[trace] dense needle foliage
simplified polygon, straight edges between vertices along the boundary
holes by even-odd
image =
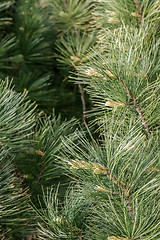
[[[160,142],[160,122],[159,118],[160,100],[160,1],[155,0],[24,0],[0,2],[0,83],[0,238],[4,240],[32,239],[101,240],[160,240],[160,235]]]

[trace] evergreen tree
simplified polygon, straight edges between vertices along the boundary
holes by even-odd
[[[159,159],[160,155],[159,146],[159,77],[160,62],[159,58],[160,40],[159,36],[160,2],[153,0],[59,0],[19,1],[1,1],[0,8],[1,45],[0,74],[3,79],[7,75],[14,78],[15,89],[10,80],[0,81],[0,168],[0,213],[1,239],[36,239],[122,240],[160,240],[160,192]],[[50,117],[29,100],[36,100],[41,107],[48,106],[49,112],[53,106],[49,104],[55,92],[50,81],[54,74],[52,69],[54,61],[53,54],[57,59],[58,66],[63,73],[70,75],[69,79],[79,87],[83,109],[83,129],[77,129],[77,120],[74,118],[68,121],[62,121],[60,117],[56,117],[54,112]],[[86,100],[85,91],[90,98],[93,107],[86,116]],[[67,187],[56,183],[73,179],[63,197],[62,191]],[[51,42],[56,33],[57,43]],[[56,54],[52,52],[56,44]],[[24,87],[30,92],[23,91]],[[93,125],[96,132],[92,131]]]
[[[96,0],[93,5],[88,1],[84,1],[91,6],[92,25],[96,33],[97,40],[91,50],[83,51],[83,47],[89,44],[89,40],[85,40],[79,49],[79,55],[73,54],[73,44],[76,40],[77,34],[83,38],[82,30],[83,24],[77,31],[73,21],[69,28],[75,32],[65,36],[66,29],[62,29],[61,38],[58,44],[59,54],[58,58],[61,63],[73,66],[76,72],[72,77],[77,84],[84,84],[85,88],[94,104],[90,115],[96,117],[92,123],[98,127],[99,138],[95,140],[88,128],[89,138],[82,132],[76,133],[75,137],[79,139],[76,143],[70,138],[63,138],[63,150],[57,160],[64,168],[73,179],[73,184],[69,189],[63,208],[58,205],[57,194],[48,193],[44,200],[46,204],[46,211],[41,213],[44,223],[39,226],[39,235],[41,239],[90,239],[126,240],[151,239],[158,240],[160,237],[159,180],[159,71],[160,67],[159,54],[159,33],[160,1],[122,1]],[[56,8],[59,25],[64,18],[67,25],[72,19],[69,11],[74,4],[72,0],[66,1],[56,1],[55,5],[61,6]],[[85,2],[79,1],[77,8]],[[66,6],[65,10],[61,9],[62,3]],[[84,213],[79,220],[80,212]],[[77,48],[80,44],[75,44]]]

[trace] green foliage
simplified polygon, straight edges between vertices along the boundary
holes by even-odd
[[[53,115],[48,117],[44,116],[39,119],[39,123],[37,125],[37,129],[35,135],[35,142],[38,143],[35,148],[37,148],[37,154],[39,150],[40,150],[42,154],[42,157],[44,157],[45,165],[45,169],[43,169],[43,177],[45,178],[49,178],[53,179],[54,175],[59,178],[61,174],[64,175],[64,173],[61,173],[61,170],[58,170],[55,165],[55,157],[58,153],[62,147],[62,143],[61,139],[62,137],[72,135],[76,128],[78,123],[78,121],[74,118],[68,121],[62,121],[60,115],[57,118],[53,112]]]
[[[118,1],[116,0],[95,0],[96,4],[96,6],[95,10],[93,14],[96,27],[100,29],[100,30],[104,28],[116,28],[121,26],[122,22],[130,26],[137,26],[141,24],[142,23],[152,23],[156,30],[157,25],[159,21],[159,9],[160,11],[159,1],[149,0],[143,0],[137,1],[127,0],[129,1],[123,0]]]
[[[23,57],[24,58],[24,62],[28,65],[29,63],[34,68],[35,66],[39,68],[39,69],[47,67],[47,65],[51,65],[52,63],[52,53],[51,46],[47,40],[47,36],[49,28],[50,27],[46,25],[49,24],[48,16],[45,13],[45,8],[44,8],[40,5],[39,5],[37,1],[21,1],[19,0],[16,5],[17,9],[16,10],[16,14],[14,18],[15,33],[18,40],[18,46],[20,53]]]
[[[8,80],[4,81],[1,80],[0,87],[0,107],[1,105],[0,112],[0,130],[1,128],[0,138],[1,146],[6,147],[12,151],[18,151],[18,152],[26,148],[29,143],[29,137],[33,132],[33,128],[35,124],[35,114],[34,112],[35,104],[31,103],[30,100],[26,100],[27,91],[22,94],[17,94],[13,89],[9,89],[10,87],[10,83],[9,85]]]
[[[10,87],[8,80],[4,81],[1,80],[0,89],[0,127],[1,131],[0,136],[0,143],[1,147],[0,152],[0,164],[1,168],[0,173],[0,183],[1,187],[0,194],[0,222],[2,230],[2,235],[7,236],[8,234],[8,229],[10,235],[23,236],[25,235],[33,229],[33,220],[34,216],[33,211],[29,205],[29,195],[27,189],[23,189],[23,186],[21,180],[17,175],[16,170],[13,164],[13,157],[18,153],[22,152],[27,149],[27,145],[29,147],[30,142],[29,137],[33,133],[33,129],[35,124],[35,116],[34,109],[35,104],[31,104],[31,102],[26,99],[26,91],[22,94],[18,94],[13,91]],[[25,224],[27,227],[26,229]]]
[[[61,191],[62,195],[64,190],[65,192],[66,186],[69,184],[70,178],[65,176],[65,169],[63,172],[60,167],[56,165],[57,159],[56,161],[57,156],[61,150],[62,146],[62,136],[72,136],[72,135],[78,124],[78,121],[74,118],[68,121],[62,121],[60,114],[57,118],[54,113],[50,116],[46,116],[45,112],[40,112],[37,116],[36,122],[36,126],[34,130],[29,147],[21,153],[17,154],[14,160],[15,165],[17,168],[20,175],[24,180],[24,184],[29,187],[31,195],[32,193],[31,199],[38,209],[40,204],[37,201],[37,195],[42,196],[42,186],[45,188],[54,185],[56,186],[60,180],[63,184],[63,188]]]
[[[13,81],[16,86],[16,91],[18,92],[22,92],[24,89],[28,91],[28,94],[32,100],[37,102],[40,108],[46,108],[47,106],[46,113],[48,109],[49,113],[51,108],[52,108],[52,101],[51,101],[56,92],[56,89],[53,89],[51,85],[51,82],[52,72],[44,73],[41,72],[36,69],[30,69],[30,67],[25,65],[19,70],[18,74],[19,75],[15,77]],[[54,106],[54,102],[53,100],[53,104]]]
[[[77,182],[77,178],[81,182],[76,188],[76,194],[81,200],[86,199],[87,203],[92,204],[85,211],[88,217],[87,224],[87,228],[81,237],[85,239],[105,239],[112,236],[129,239],[158,239],[159,235],[159,217],[160,211],[158,203],[159,199],[159,176],[158,172],[159,166],[159,146],[158,142],[152,143],[153,139],[148,140],[141,134],[137,134],[137,127],[132,119],[127,129],[125,120],[120,123],[114,120],[114,115],[112,121],[105,129],[105,133],[102,134],[103,138],[100,144],[93,140],[88,141],[83,134],[79,133],[79,145],[75,144],[69,139],[63,140],[64,149],[62,159],[64,163],[64,169],[67,169]],[[54,234],[55,232],[49,224],[50,231]],[[51,211],[47,204],[47,211]],[[52,221],[54,228],[56,223]],[[45,229],[41,229],[43,232],[45,235]],[[72,193],[75,200],[76,198],[73,192]],[[77,187],[80,192],[78,194]],[[121,139],[118,138],[120,134]]]
[[[0,82],[0,186],[0,215],[1,239],[31,239],[128,240],[160,240],[160,215],[159,194],[160,190],[159,133],[159,90],[160,61],[159,51],[160,47],[159,28],[160,9],[159,1],[149,0],[119,0],[94,0],[59,0],[19,1],[0,2],[0,26],[2,30],[0,37],[1,68],[0,75],[14,76],[15,90],[22,93],[15,92],[9,79]],[[77,119],[62,121],[61,117],[55,114],[56,110],[67,112],[66,105],[74,109],[71,99],[76,99],[77,95],[76,85],[68,84],[67,77],[69,69],[71,78],[79,87],[83,106],[83,121],[85,129],[77,130]],[[85,91],[90,95],[92,108],[90,112],[92,119],[87,126],[85,116]],[[52,112],[52,106],[58,106],[51,116],[41,111],[35,111],[35,105],[28,98],[34,100],[47,112]],[[30,194],[33,203],[39,216],[35,218],[35,213],[30,206]],[[59,181],[64,183],[59,190],[56,185]],[[97,132],[91,132],[93,122]],[[62,70],[59,72],[55,64],[59,65]],[[67,183],[72,179],[72,186]],[[68,190],[63,194],[68,185]],[[82,85],[86,87],[84,91]]]
[[[43,208],[41,212],[40,210],[40,215],[44,223],[43,222],[39,224],[39,237],[44,240],[51,239],[70,239],[68,240],[77,239],[81,239],[81,237],[83,233],[83,229],[85,228],[85,223],[84,225],[87,215],[87,214],[84,210],[88,206],[87,202],[84,201],[84,199],[79,198],[75,195],[73,198],[73,189],[69,188],[64,199],[63,206],[62,203],[59,201],[58,196],[58,187],[56,191],[55,192],[52,188],[49,192],[49,189],[46,194],[44,192],[44,197],[43,199],[45,203],[46,209],[45,211]],[[46,229],[46,225],[47,223],[47,227]]]
[[[55,108],[57,113],[62,112],[65,117],[69,114],[73,115],[74,110],[79,104],[79,95],[77,89],[67,82],[68,70],[59,71],[54,57],[56,51],[55,46],[57,38],[59,38],[58,31],[59,26],[57,25],[54,11],[56,11],[55,4],[61,8],[62,4],[61,0],[49,3],[49,1],[34,0],[24,1],[19,0],[17,1],[1,1],[0,6],[0,25],[1,29],[0,40],[1,45],[0,50],[1,55],[0,62],[0,78],[4,78],[8,76],[13,79],[13,83],[17,92],[23,92],[25,88],[29,93],[30,98],[38,103],[40,109],[45,109],[47,113],[51,113],[53,108]],[[81,2],[82,1],[67,1],[68,10],[74,19],[74,23],[70,30],[73,34],[73,28],[78,32],[86,29],[86,22],[87,24],[87,30],[90,26],[89,23],[91,16],[91,4],[85,1]],[[90,44],[87,45],[87,34],[84,34],[86,43],[84,45],[84,36],[81,41],[82,31],[76,42],[81,47],[82,45],[90,47]],[[68,95],[70,95],[69,100],[72,107],[72,111],[66,104],[63,108],[61,101],[62,97],[66,103],[68,100]],[[64,26],[66,22],[65,18],[61,25]],[[77,15],[80,22],[77,25]],[[75,41],[73,40],[74,43],[73,50],[75,50]],[[79,110],[77,116],[81,115]],[[68,24],[72,23],[71,19]],[[75,2],[77,6],[75,10]],[[82,56],[83,52],[80,55]]]
[[[4,12],[15,3],[15,0],[7,1],[3,0],[5,1],[2,0],[0,4],[0,10],[1,14],[0,21],[0,28],[1,26],[2,30],[4,25],[8,25],[11,24],[12,20],[12,18],[7,16],[5,16]]]
[[[0,64],[1,68],[0,73],[0,78],[4,78],[7,76],[14,77],[15,90],[22,92],[26,89],[30,91],[32,88],[30,96],[32,100],[36,100],[41,107],[45,107],[50,104],[49,108],[52,109],[54,105],[54,101],[51,101],[55,92],[52,82],[54,77],[54,73],[53,69],[54,61],[53,56],[54,46],[52,38],[56,37],[51,28],[51,24],[45,7],[41,6],[40,1],[22,1],[20,0],[16,1],[1,1],[0,6],[0,23],[1,27],[0,42],[0,55],[1,53]]]
[[[136,29],[130,29],[124,26],[120,29],[116,30],[112,33],[109,31],[104,32],[103,39],[107,44],[100,43],[99,47],[100,51],[94,51],[94,56],[88,63],[79,67],[77,82],[87,84],[87,90],[95,104],[99,107],[99,111],[106,110],[116,107],[130,109],[132,115],[134,111],[141,119],[144,126],[144,120],[141,115],[140,111],[144,112],[144,117],[150,127],[154,129],[159,120],[158,114],[159,108],[159,99],[158,95],[159,89],[159,69],[160,65],[159,58],[159,41],[155,42],[155,39],[151,40],[147,46],[147,34],[148,28],[138,30]]]
[[[59,31],[63,33],[69,31],[73,29],[81,30],[85,30],[86,28],[91,26],[90,22],[91,18],[91,12],[92,4],[90,4],[90,1],[80,0],[63,0],[51,1],[49,0],[44,2],[49,3],[48,9],[52,16],[53,22],[55,23],[58,30]]]
[[[20,239],[26,235],[30,232],[35,228],[36,224],[32,222],[35,220],[35,215],[29,204],[29,194],[27,190],[22,188],[22,184],[20,180],[16,175],[16,172],[14,167],[9,158],[9,153],[4,151],[1,148],[0,155],[1,155],[0,162],[1,167],[0,174],[1,178],[0,183],[1,187],[0,194],[0,219],[1,231],[4,236],[14,236],[20,237]]]
[[[95,35],[92,34],[94,33],[89,33],[85,32],[81,33],[77,31],[75,32],[67,32],[67,34],[60,38],[57,42],[57,47],[58,53],[56,56],[57,56],[57,60],[60,64],[61,67],[66,68],[67,66],[70,68],[76,68],[76,66],[86,61],[86,55],[88,51],[93,45],[95,41]],[[62,54],[59,55],[59,52],[60,53]]]
[[[10,35],[11,36],[6,36],[6,37],[2,39],[1,44],[0,52],[1,56],[0,63],[1,71],[7,69],[11,68],[11,66],[7,66],[9,61],[12,61],[17,58],[11,55],[13,55],[13,51],[15,48],[15,37],[14,37]],[[10,55],[10,57],[7,57],[6,59],[6,55]]]
[[[58,36],[58,40],[56,42],[56,49],[57,51],[55,55],[59,64],[60,68],[67,70],[67,75],[69,70],[78,71],[78,65],[85,62],[87,57],[86,55],[88,51],[95,43],[95,38],[96,34],[93,28],[92,14],[94,5],[91,1],[84,1],[78,0],[74,1],[70,0],[60,0],[55,2],[48,5],[48,8],[50,8],[54,11],[50,11],[53,16],[52,16],[55,21],[55,27],[58,27],[57,31],[59,32]],[[85,120],[85,112],[87,107],[86,99],[82,85],[78,85],[79,90],[81,95],[82,107],[83,112],[82,113],[82,122],[86,121]],[[47,2],[49,1],[44,1]]]
[[[74,1],[70,0],[65,1],[61,0],[59,1],[55,1],[52,5],[54,13],[56,26],[60,29],[61,33],[58,40],[56,44],[58,52],[56,55],[58,61],[63,68],[68,66],[69,68],[74,69],[78,65],[85,61],[87,52],[95,43],[95,34],[92,28],[92,20],[91,22],[92,17],[91,13],[94,5],[89,1],[82,1],[78,0]]]
[[[57,56],[60,63],[67,66],[73,66],[77,72],[77,78],[72,76],[76,83],[86,85],[86,90],[89,94],[94,105],[93,114],[99,133],[98,139],[95,140],[87,126],[90,141],[84,132],[76,132],[75,137],[63,139],[63,147],[57,159],[62,167],[62,171],[67,170],[75,183],[71,196],[76,200],[77,196],[82,202],[85,198],[88,206],[84,208],[86,215],[84,232],[80,236],[74,235],[75,239],[118,240],[126,240],[151,239],[156,240],[160,238],[159,218],[160,214],[159,203],[159,87],[159,21],[160,11],[158,1],[101,1],[95,1],[92,9],[93,23],[97,30],[97,41],[92,50],[88,49],[83,53],[85,61],[81,61],[81,57],[73,51],[73,43],[76,38],[76,32],[73,28],[69,37],[61,37],[58,46],[61,56]],[[44,221],[39,230],[39,235],[44,239],[63,239],[67,238],[62,232],[64,222],[59,220],[61,215],[57,214],[55,220],[50,222],[52,211],[50,204],[46,204],[47,215],[41,214]],[[59,207],[51,191],[50,198],[56,206],[54,210]],[[77,60],[76,64],[70,60]]]
[[[46,14],[45,7],[43,7],[36,1],[17,1],[16,6],[15,4],[14,23],[13,30],[17,40],[16,49],[21,57],[21,61],[16,68],[17,70],[14,78],[14,82],[17,91],[22,91],[25,87],[29,92],[29,94],[32,100],[36,100],[41,107],[51,104],[54,92],[53,87],[49,89],[49,86],[51,86],[51,79],[55,75],[51,72],[53,63],[52,43],[49,34],[51,34],[50,29],[49,16]]]

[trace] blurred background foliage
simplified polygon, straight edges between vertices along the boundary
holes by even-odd
[[[0,26],[1,30],[0,37],[0,78],[3,79],[7,76],[11,79],[13,78],[13,83],[17,92],[22,92],[25,88],[28,92],[29,96],[32,101],[36,101],[40,109],[50,114],[54,107],[56,114],[61,113],[63,119],[72,117],[73,116],[80,118],[82,114],[82,107],[80,95],[78,87],[68,81],[69,71],[66,67],[60,69],[56,60],[56,41],[64,34],[71,30],[68,15],[64,14],[64,2],[61,3],[62,9],[58,9],[59,4],[58,1],[26,0],[15,0],[10,1],[0,1]],[[73,27],[85,29],[90,15],[90,6],[91,5],[73,1],[68,10],[68,14],[73,16]],[[86,97],[87,105],[91,105]],[[79,3],[81,7],[79,10],[79,6],[75,7]],[[77,22],[80,18],[82,22]]]

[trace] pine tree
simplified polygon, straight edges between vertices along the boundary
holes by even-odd
[[[39,225],[39,235],[41,239],[88,239],[129,240],[150,239],[159,240],[160,233],[159,185],[160,181],[159,174],[159,71],[160,67],[159,54],[160,45],[159,34],[160,2],[151,0],[143,1],[104,0],[91,2],[85,1],[91,7],[92,28],[97,40],[89,50],[89,32],[87,32],[88,40],[76,42],[77,36],[84,38],[84,32],[83,20],[81,26],[74,24],[74,13],[72,18],[71,10],[75,3],[70,0],[54,2],[54,8],[57,13],[56,22],[62,26],[58,48],[60,50],[58,58],[60,63],[65,64],[75,70],[72,79],[78,84],[83,84],[93,103],[93,108],[89,115],[96,117],[92,124],[96,124],[99,137],[95,140],[87,125],[88,138],[85,132],[76,132],[74,138],[63,138],[63,150],[57,160],[74,180],[67,194],[63,206],[57,201],[57,193],[49,192],[43,197],[46,205],[46,211],[39,212],[44,222]],[[77,1],[76,12],[83,5],[84,1]],[[66,33],[66,26],[70,22],[69,28],[70,34]],[[86,24],[86,31],[91,31]],[[83,51],[87,43],[87,51]],[[80,51],[74,52],[74,48]]]
[[[6,76],[13,77],[14,89],[10,78],[0,81],[0,167],[0,215],[1,239],[37,239],[122,240],[160,240],[160,209],[159,202],[160,184],[159,167],[159,77],[160,62],[159,58],[160,40],[159,36],[160,2],[153,0],[60,0],[20,1],[0,1],[0,26],[2,30],[0,37],[1,67],[0,74],[2,78]],[[70,75],[69,79],[79,87],[83,109],[83,128],[77,128],[78,121],[74,118],[68,121],[63,121],[53,113],[50,117],[29,99],[36,100],[40,106],[45,108],[46,103],[50,113],[53,104],[49,105],[54,92],[48,85],[53,75],[53,54],[56,59],[61,71]],[[86,115],[86,92],[90,98],[92,108]],[[57,43],[51,43],[56,32]],[[63,197],[62,194],[71,179],[69,186]],[[68,183],[64,185],[56,184],[63,180]],[[56,47],[56,53],[51,52]]]

